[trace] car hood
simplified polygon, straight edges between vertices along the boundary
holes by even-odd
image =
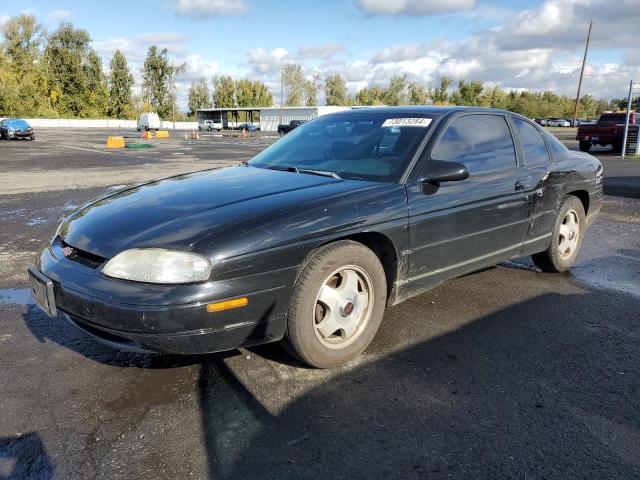
[[[231,167],[221,169],[204,171],[167,178],[119,191],[84,205],[67,217],[60,228],[59,234],[63,241],[73,247],[109,259],[124,249],[148,247],[190,249],[199,240],[210,236],[211,231],[230,230],[229,225],[241,219],[245,223],[249,217],[255,223],[262,221],[261,212],[277,210],[286,216],[286,207],[340,191],[357,189],[358,185],[369,183],[350,180],[341,180],[319,176],[246,167]]]

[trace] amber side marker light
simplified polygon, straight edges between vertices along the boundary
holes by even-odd
[[[248,305],[248,298],[244,297],[219,302],[211,303],[206,305],[207,312],[211,313],[216,312],[242,307]]]

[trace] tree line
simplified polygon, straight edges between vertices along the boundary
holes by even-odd
[[[198,109],[212,107],[264,107],[273,105],[273,95],[263,81],[235,78],[228,75],[217,75],[208,82],[204,79],[191,82],[188,92],[188,113],[179,112],[176,106],[176,79],[185,72],[185,65],[172,63],[166,50],[154,45],[150,46],[141,70],[142,83],[140,89],[134,89],[134,77],[124,55],[117,49],[111,58],[108,70],[103,72],[102,59],[91,46],[91,38],[86,30],[76,28],[69,22],[62,22],[57,29],[48,32],[33,15],[23,14],[9,19],[3,26],[0,47],[0,116],[98,118],[134,118],[143,111],[155,111],[163,118],[183,119],[194,116]],[[351,95],[343,75],[329,74],[323,80],[317,73],[308,75],[300,64],[285,64],[282,69],[280,83],[283,93],[283,101],[286,106],[317,106],[322,88],[327,105],[400,105],[445,104],[486,106],[514,111],[532,118],[569,117],[573,114],[574,99],[565,95],[558,95],[552,92],[506,91],[497,86],[485,86],[480,80],[468,81],[461,78],[454,90],[451,79],[443,76],[436,86],[425,86],[402,75],[393,76],[386,85],[366,87]],[[580,98],[578,116],[593,117],[605,111],[625,108],[625,99],[595,99],[588,94]]]

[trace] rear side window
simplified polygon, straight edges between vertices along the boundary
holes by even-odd
[[[516,166],[515,149],[509,128],[503,116],[482,114],[484,115],[467,115],[454,119],[436,145],[431,155],[434,159],[460,162],[466,166],[472,174],[477,173],[504,170]]]
[[[550,134],[546,134],[545,136],[547,143],[551,148],[553,154],[553,158],[557,161],[563,159],[568,155],[569,151],[566,146],[565,146],[554,136]]]
[[[544,164],[549,162],[549,156],[547,148],[541,133],[532,125],[518,118],[513,118],[514,123],[524,151],[525,164],[529,166],[534,165]]]
[[[597,123],[602,125],[624,124],[626,121],[626,114],[620,114],[614,113],[612,114],[604,114],[598,119]]]

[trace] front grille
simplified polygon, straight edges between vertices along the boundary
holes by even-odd
[[[74,247],[68,244],[59,237],[56,240],[64,257],[69,260],[78,262],[90,268],[95,269],[103,265],[107,259],[103,257],[85,251]]]

